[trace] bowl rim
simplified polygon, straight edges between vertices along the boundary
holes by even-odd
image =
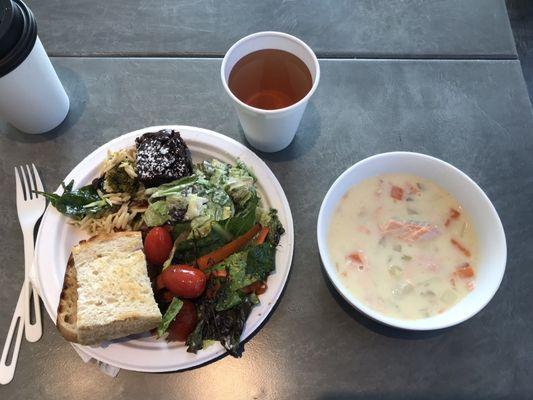
[[[420,153],[404,151],[394,151],[372,155],[357,162],[348,168],[339,176],[335,180],[328,190],[322,202],[317,219],[317,240],[322,264],[330,281],[341,296],[354,308],[370,318],[385,325],[406,330],[425,331],[447,328],[461,323],[472,317],[482,310],[490,301],[499,289],[505,272],[507,259],[507,247],[505,234],[501,220],[493,204],[486,194],[476,182],[465,173],[451,164],[435,157]],[[335,188],[357,170],[366,164],[375,162],[389,157],[411,157],[424,159],[434,164],[439,168],[445,168],[464,179],[485,202],[495,222],[494,226],[495,234],[501,242],[502,262],[500,266],[496,284],[484,292],[485,297],[480,304],[461,314],[456,319],[433,321],[440,316],[417,319],[403,319],[390,317],[366,305],[354,296],[345,288],[337,275],[334,271],[330,261],[327,246],[327,237],[329,226],[329,221],[325,221],[326,208],[337,206],[330,204]],[[379,173],[369,175],[366,179]]]

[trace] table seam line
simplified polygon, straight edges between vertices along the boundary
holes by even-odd
[[[466,55],[459,56],[447,55],[426,55],[415,56],[405,55],[401,56],[393,55],[347,55],[325,54],[318,54],[317,57],[320,60],[332,59],[341,60],[420,60],[424,61],[439,60],[447,61],[448,60],[457,60],[474,61],[478,60],[497,61],[519,60],[518,56],[505,56],[501,55],[497,56],[482,56],[474,55],[470,56]],[[96,54],[92,53],[84,54],[71,54],[50,52],[48,56],[59,58],[122,58],[141,59],[145,58],[164,59],[221,59],[225,56],[218,54],[199,53],[181,54],[161,54],[155,53],[151,54],[125,53],[116,53]]]

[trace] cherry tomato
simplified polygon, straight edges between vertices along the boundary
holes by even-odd
[[[168,339],[170,341],[185,341],[191,332],[195,329],[197,322],[197,314],[195,306],[191,301],[185,300],[184,301],[181,309],[172,322],[170,323],[168,331],[169,332]]]
[[[173,247],[173,241],[169,232],[164,227],[155,227],[150,230],[145,239],[144,244],[144,249],[147,261],[151,264],[154,264],[160,266],[166,261]]]
[[[206,284],[206,276],[201,270],[187,265],[172,265],[164,270],[161,275],[165,287],[176,296],[182,298],[191,299],[199,297],[204,291]]]

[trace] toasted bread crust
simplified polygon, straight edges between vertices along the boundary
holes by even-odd
[[[101,242],[106,242],[117,238],[122,236],[134,238],[138,236],[139,232],[137,231],[117,231],[115,232],[105,233],[101,233],[93,236],[87,239],[82,240],[74,247],[84,246],[84,244],[92,242],[96,243]]]
[[[63,337],[70,342],[78,342],[77,319],[77,300],[78,296],[77,291],[77,285],[76,272],[73,255],[71,254],[68,261],[65,273],[63,286],[58,307],[56,326]]]
[[[155,302],[146,271],[146,265],[142,247],[142,240],[140,232],[128,231],[97,235],[82,241],[73,247],[67,265],[57,311],[57,327],[62,336],[69,341],[84,345],[94,345],[105,341],[148,331],[158,325],[162,317]],[[141,305],[139,312],[129,309],[120,311],[120,301],[105,301],[106,297],[99,298],[95,293],[118,293],[114,285],[117,280],[121,282],[118,300],[124,300],[128,305],[135,301]],[[144,295],[138,292],[143,287],[135,277],[130,276],[131,267],[141,275],[145,274]],[[89,293],[89,299],[78,309],[79,294],[85,299]],[[104,278],[108,269],[113,271],[114,275]],[[87,320],[87,305],[92,308]],[[147,296],[146,289],[151,293]],[[124,294],[124,287],[128,288]],[[96,312],[96,306],[100,311]],[[110,315],[114,317],[105,318]]]

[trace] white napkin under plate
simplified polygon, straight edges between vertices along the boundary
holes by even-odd
[[[71,343],[72,346],[76,352],[85,363],[89,363],[90,362],[96,365],[98,369],[107,375],[112,377],[116,377],[120,371],[120,368],[112,366],[106,363],[100,361],[93,358],[83,350],[83,346],[77,344]],[[36,266],[35,265],[35,261],[33,262],[29,275],[29,278],[35,289],[40,295],[40,292],[35,273]]]

